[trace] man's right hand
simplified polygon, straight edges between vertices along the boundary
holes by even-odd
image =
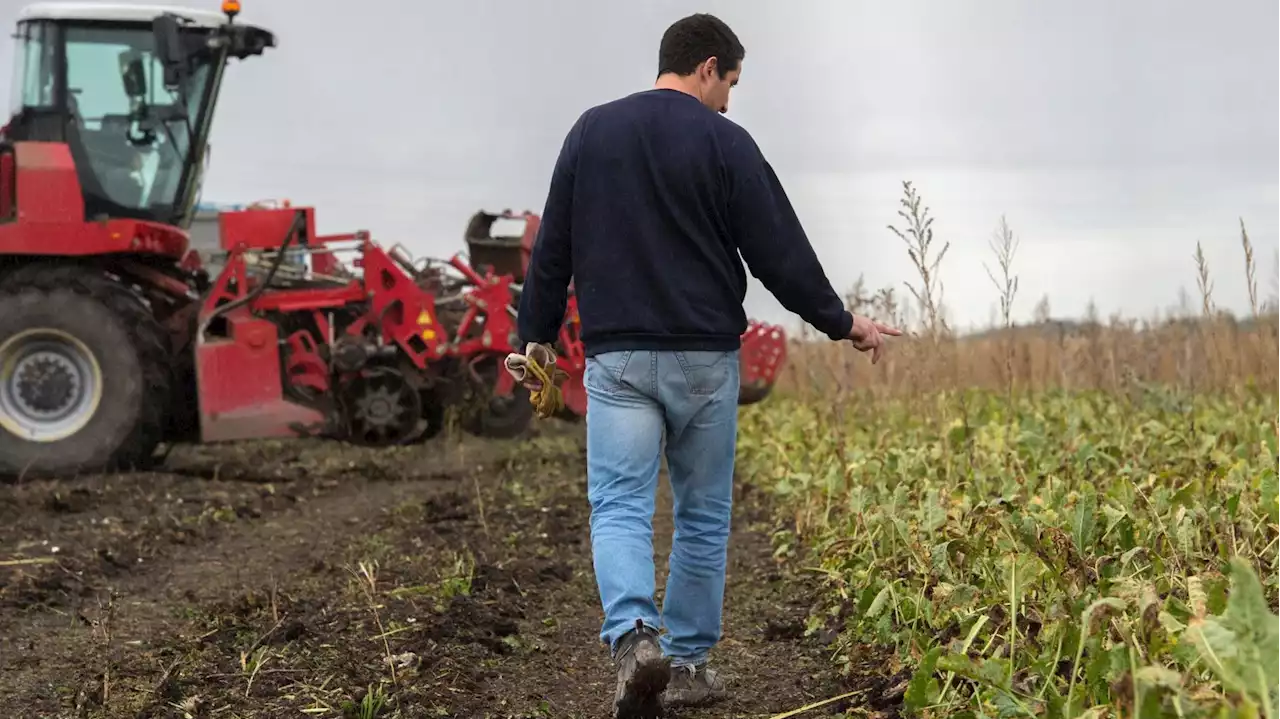
[[[880,323],[863,316],[853,315],[853,326],[847,338],[851,341],[855,349],[862,352],[872,351],[872,364],[877,363],[882,355],[883,347],[883,336],[901,336],[903,331],[888,325]]]

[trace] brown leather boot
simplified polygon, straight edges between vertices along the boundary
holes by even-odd
[[[615,718],[620,719],[660,719],[664,713],[662,698],[671,676],[670,659],[663,656],[657,638],[657,632],[645,626],[641,620],[637,620],[636,629],[628,632],[617,643],[614,655],[614,661],[617,668],[617,680],[615,700]]]

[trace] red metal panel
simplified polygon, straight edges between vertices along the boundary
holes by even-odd
[[[233,252],[228,257],[222,270],[215,278],[211,286],[207,291],[201,305],[200,316],[202,321],[220,306],[241,299],[247,295],[247,269],[242,255],[238,252]]]
[[[174,227],[130,219],[116,219],[93,223],[79,222],[43,222],[31,221],[26,218],[25,205],[19,204],[17,222],[0,224],[0,253],[7,254],[82,256],[113,254],[154,254],[178,260],[186,253],[188,238],[184,232]],[[23,179],[20,175],[20,194]]]
[[[308,239],[316,237],[314,209],[301,207],[284,207],[280,208],[253,208],[236,211],[224,211],[219,214],[219,230],[220,244],[223,250],[230,251],[239,248],[250,250],[259,249],[274,249],[281,245],[294,221],[297,212],[304,212],[306,216],[306,235]]]
[[[312,272],[322,275],[337,275],[341,268],[341,263],[332,253],[317,253],[312,255]]]
[[[69,146],[63,143],[41,142],[15,142],[15,150],[18,178],[17,194],[20,220],[27,222],[81,224],[84,217],[82,191]]]
[[[452,353],[465,356],[489,352],[498,353],[503,357],[515,350],[511,341],[515,334],[515,323],[508,310],[511,300],[510,286],[511,278],[508,274],[500,277],[483,278],[464,298],[471,307],[459,327]],[[483,329],[479,337],[462,339],[482,312],[484,317]]]
[[[272,322],[252,318],[243,307],[230,311],[228,318],[228,337],[198,342],[196,358],[202,441],[208,442],[275,437],[290,437],[319,429],[324,424],[324,414],[317,410],[287,401],[283,396],[277,329]]]
[[[286,375],[291,386],[300,387],[322,394],[327,393],[331,386],[329,379],[330,372],[327,364],[321,355],[315,339],[308,330],[298,330],[289,336],[286,341],[289,351],[286,357]]]
[[[286,312],[317,309],[342,307],[365,299],[365,292],[358,281],[352,281],[349,285],[335,289],[308,289],[286,290],[270,289],[251,302],[256,310],[270,310]]]
[[[266,403],[281,396],[282,389],[278,351],[278,330],[271,321],[255,319],[242,309],[230,311],[227,320],[227,336],[200,342],[198,350],[198,362],[201,389],[200,396],[202,412],[213,417],[247,406]]]
[[[13,220],[16,207],[15,183],[16,185],[14,154],[10,149],[0,150],[0,221]]]
[[[187,234],[178,228],[157,223],[128,219],[114,219],[101,222],[85,222],[81,189],[71,155],[65,143],[21,142],[14,145],[17,221],[0,225],[0,253],[76,256],[128,253],[152,253],[177,259],[185,255],[189,242]]]
[[[141,252],[153,254],[159,254],[176,259],[184,258],[189,248],[189,235],[176,227],[153,222],[130,220],[112,220],[107,223],[108,230],[115,229],[110,242],[115,244],[132,235],[132,239],[128,245],[127,252]]]
[[[363,247],[362,265],[364,270],[364,285],[369,297],[369,321],[381,327],[384,340],[398,343],[419,368],[425,368],[428,362],[442,356],[446,350],[443,345],[448,339],[436,315],[434,296],[423,290],[377,245],[368,240]]]

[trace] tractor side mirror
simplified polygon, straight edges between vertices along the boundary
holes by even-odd
[[[177,18],[170,14],[163,14],[153,20],[153,33],[156,55],[163,68],[165,86],[171,88],[179,86],[187,74],[188,54],[183,42]]]
[[[135,50],[128,50],[120,54],[120,73],[125,92],[128,97],[136,99],[145,98],[147,91],[147,82],[141,55]]]

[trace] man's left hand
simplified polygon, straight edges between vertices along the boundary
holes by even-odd
[[[524,354],[512,353],[507,356],[505,364],[507,370],[517,382],[532,392],[543,389],[543,383],[537,374],[528,367],[532,364],[538,364],[554,382],[568,376],[556,366],[557,354],[551,345],[540,343],[527,343]]]

